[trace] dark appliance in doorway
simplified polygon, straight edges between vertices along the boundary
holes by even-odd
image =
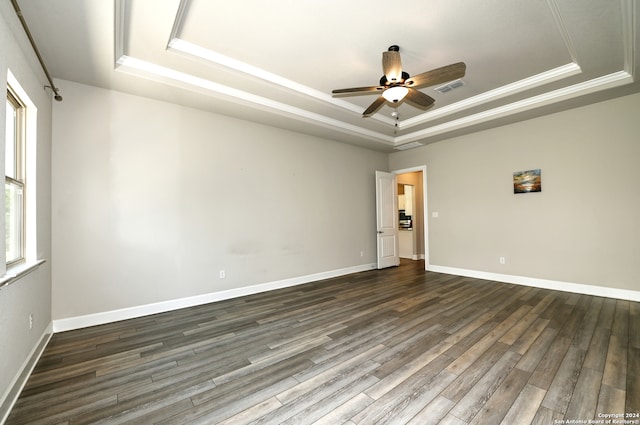
[[[405,215],[405,210],[399,210],[399,229],[412,229],[412,217],[409,215]]]

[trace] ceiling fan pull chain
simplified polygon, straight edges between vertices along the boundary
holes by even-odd
[[[395,107],[395,109],[392,115],[395,119],[394,130],[394,135],[397,135],[398,123],[399,119],[399,115],[397,107]]]

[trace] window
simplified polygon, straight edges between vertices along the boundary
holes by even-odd
[[[25,136],[25,125],[26,109],[24,104],[10,88],[7,93],[6,116],[5,161],[5,216],[6,260],[8,266],[24,260],[25,222],[24,193],[25,189],[24,166]]]

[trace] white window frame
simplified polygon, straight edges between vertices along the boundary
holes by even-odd
[[[9,267],[25,261],[26,229],[26,192],[25,175],[26,127],[27,113],[25,104],[12,88],[8,85],[7,92],[7,107],[15,111],[13,140],[5,140],[5,156],[7,152],[7,143],[13,143],[11,158],[5,158],[5,164],[12,160],[11,174],[5,168],[5,240],[7,245],[5,251],[6,266]],[[12,217],[8,216],[10,207],[7,193],[8,189],[14,189],[16,197],[13,210],[18,212]],[[17,239],[13,247],[9,247],[9,231],[15,232],[12,239]],[[11,258],[7,258],[10,252],[14,253]]]

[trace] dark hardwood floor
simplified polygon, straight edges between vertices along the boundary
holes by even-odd
[[[54,335],[9,417],[7,424],[332,424],[559,424],[566,420],[604,420],[604,414],[630,415],[627,420],[640,420],[636,415],[640,412],[640,303],[560,292],[426,272],[423,262],[405,262],[398,268],[371,271],[187,309]]]

